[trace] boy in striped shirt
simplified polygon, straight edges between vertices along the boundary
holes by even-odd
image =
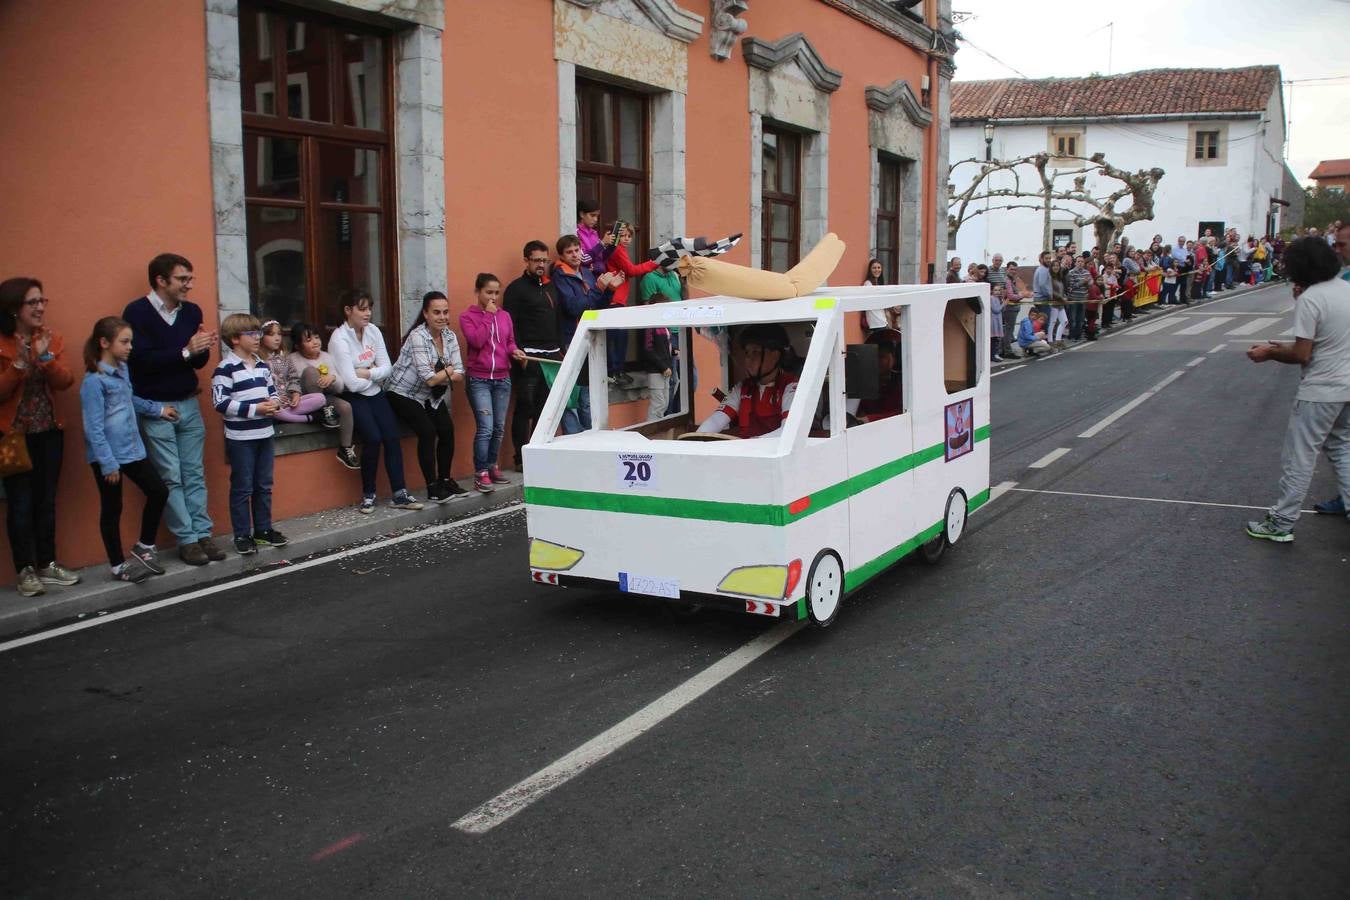
[[[288,540],[272,527],[271,512],[274,454],[274,431],[272,419],[280,408],[273,374],[258,355],[262,334],[259,319],[247,314],[232,314],[221,323],[221,340],[231,348],[214,372],[212,379],[212,404],[224,418],[227,458],[231,468],[230,513],[236,551],[242,555],[254,554],[258,546],[284,547]]]

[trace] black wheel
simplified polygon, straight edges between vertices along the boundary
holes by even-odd
[[[844,593],[844,573],[840,557],[831,549],[819,551],[812,563],[807,576],[806,589],[807,612],[812,623],[818,627],[828,627],[836,618]]]
[[[944,527],[943,531],[936,536],[920,546],[920,556],[927,564],[936,565],[943,559],[948,545]]]

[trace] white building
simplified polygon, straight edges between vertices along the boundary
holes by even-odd
[[[1181,234],[1194,238],[1209,228],[1219,237],[1232,226],[1244,237],[1278,230],[1285,206],[1275,203],[1287,190],[1283,155],[1286,127],[1278,66],[1261,66],[1238,69],[1168,69],[1103,76],[1038,80],[1012,79],[953,83],[950,149],[952,186],[958,194],[971,184],[985,158],[1009,160],[1045,152],[1053,157],[1047,172],[1065,173],[1084,166],[1087,159],[1100,152],[1110,164],[1127,171],[1158,168],[1165,172],[1156,189],[1154,219],[1131,224],[1124,232],[1133,244],[1147,245],[1155,233],[1171,244]],[[949,251],[966,262],[988,260],[996,251],[1017,262],[1033,261],[1043,248],[1044,209],[1000,209],[1010,204],[1037,205],[1042,201],[1035,197],[986,199],[972,203]],[[1056,200],[1051,222],[1056,247],[1072,241],[1085,248],[1096,244],[1091,225],[1076,225],[1073,216],[1093,213],[1089,204]],[[1085,184],[1089,196],[1100,198],[1124,186],[1120,181],[1092,173]],[[1039,190],[1042,182],[1033,167],[1019,167],[1021,190]],[[993,189],[1013,188],[1012,172],[995,172],[987,181]],[[1073,190],[1073,176],[1057,175],[1054,190]],[[1128,195],[1116,205],[1119,212],[1130,206]],[[953,203],[948,212],[958,215],[958,204]]]

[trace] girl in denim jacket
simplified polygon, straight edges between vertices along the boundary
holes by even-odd
[[[79,389],[87,455],[100,496],[100,529],[114,580],[138,583],[165,571],[157,557],[155,538],[169,493],[147,454],[137,425],[137,414],[176,421],[176,408],[133,395],[127,363],[132,347],[132,328],[123,320],[114,316],[98,320],[83,350],[86,373]],[[120,524],[123,474],[146,495],[139,537],[130,554],[123,558]]]

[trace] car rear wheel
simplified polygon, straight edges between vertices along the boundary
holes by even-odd
[[[836,618],[844,593],[844,574],[840,557],[832,550],[827,549],[819,552],[811,564],[806,583],[807,612],[812,623],[819,627],[828,627]]]

